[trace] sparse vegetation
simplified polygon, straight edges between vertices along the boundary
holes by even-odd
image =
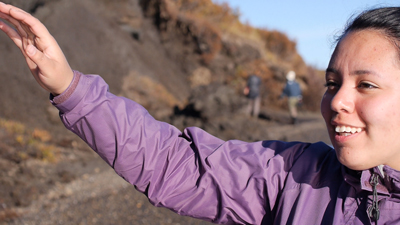
[[[14,210],[10,209],[1,209],[0,207],[0,222],[3,221],[11,220],[17,218],[19,216]]]
[[[51,136],[49,132],[41,129],[30,129],[26,127],[21,123],[14,121],[0,118],[0,129],[4,130],[3,136],[6,136],[5,140],[0,147],[1,150],[0,155],[13,161],[19,163],[28,159],[33,158],[48,162],[57,162],[57,147],[50,143],[51,139]]]

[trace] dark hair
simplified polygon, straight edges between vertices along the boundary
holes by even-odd
[[[360,14],[354,19],[348,23],[344,31],[336,40],[338,42],[348,33],[352,31],[359,31],[369,29],[380,31],[395,42],[398,47],[400,43],[400,7],[383,7],[381,8],[377,8],[365,11]]]

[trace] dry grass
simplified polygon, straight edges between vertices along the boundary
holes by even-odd
[[[20,216],[13,210],[9,209],[5,209],[1,210],[0,208],[0,222],[3,221],[7,221],[18,218]]]
[[[36,128],[32,130],[26,127],[22,124],[18,122],[4,119],[0,118],[0,129],[5,130],[3,145],[1,154],[7,158],[12,160],[16,162],[20,162],[26,160],[30,158],[35,158],[43,161],[50,162],[56,162],[58,159],[57,155],[58,151],[57,147],[50,143],[52,138],[51,134],[48,131]]]
[[[140,74],[135,71],[131,71],[129,75],[124,78],[122,89],[123,91],[119,94],[133,100],[142,105],[149,110],[158,109],[159,105],[158,102],[163,102],[167,106],[171,108],[177,105],[182,105],[182,103],[176,98],[166,89],[164,85],[155,80],[148,77]]]

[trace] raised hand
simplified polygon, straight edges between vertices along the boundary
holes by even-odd
[[[56,41],[43,24],[37,19],[28,13],[16,7],[0,2],[0,18],[4,20],[0,20],[0,30],[7,34],[21,51],[25,58],[29,68],[38,83],[46,90],[50,92],[54,95],[58,95],[67,89],[73,78],[73,72],[68,63],[61,49]]]

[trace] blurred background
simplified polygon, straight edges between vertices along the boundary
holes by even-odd
[[[325,125],[319,113],[319,103],[324,90],[324,71],[332,49],[330,39],[344,24],[353,9],[357,11],[372,5],[374,1],[365,1],[352,4],[345,1],[326,3],[311,1],[301,4],[294,2],[290,4],[264,1],[154,0],[2,0],[29,12],[43,22],[61,46],[72,68],[87,74],[99,74],[106,80],[112,93],[129,98],[143,105],[156,119],[170,123],[182,130],[189,126],[197,126],[224,140],[235,139],[254,141],[270,139],[287,141],[330,142],[325,130]],[[0,33],[0,224],[209,224],[202,221],[179,216],[167,210],[151,206],[146,198],[120,178],[84,143],[64,128],[59,119],[57,110],[49,103],[48,94],[39,87],[30,73],[20,52],[6,36]],[[294,70],[303,93],[303,100],[299,108],[298,124],[291,125],[286,99],[279,98],[286,83],[286,73]],[[243,93],[248,77],[253,74],[261,78],[260,94],[261,108],[257,117],[251,117],[245,112],[249,101]]]

